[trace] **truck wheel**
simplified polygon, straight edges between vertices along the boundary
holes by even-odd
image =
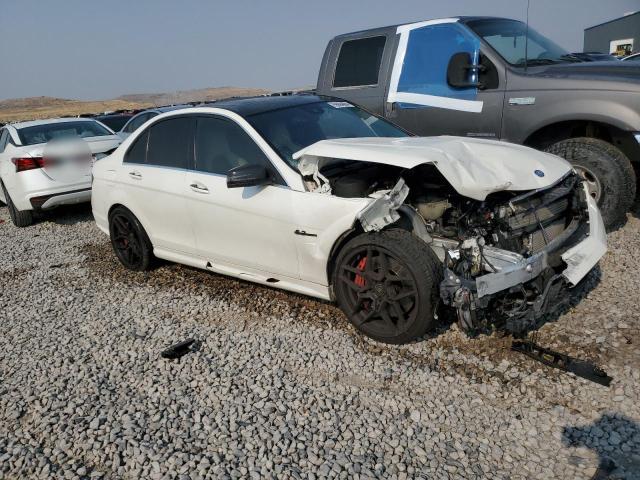
[[[110,237],[113,249],[121,263],[128,269],[136,271],[146,271],[152,269],[153,255],[153,248],[146,232],[136,217],[127,209],[123,207],[117,207],[109,214],[109,227]]]
[[[393,344],[404,344],[421,336],[436,326],[434,311],[439,298],[439,285],[442,279],[442,264],[432,250],[422,241],[408,231],[396,229],[374,233],[365,233],[348,241],[337,256],[332,282],[338,304],[355,327],[367,336],[381,342]]]
[[[33,212],[29,210],[23,211],[17,209],[10,197],[8,192],[1,181],[0,186],[3,190],[4,195],[11,219],[13,224],[17,227],[25,227],[29,226],[33,224]]]
[[[605,225],[609,229],[623,222],[635,198],[636,188],[635,172],[628,158],[616,147],[602,140],[593,138],[575,138],[557,142],[546,149],[547,152],[560,156],[569,161],[584,180],[591,196],[596,200],[601,211]]]

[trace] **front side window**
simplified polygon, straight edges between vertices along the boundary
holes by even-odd
[[[71,138],[83,138],[113,135],[110,131],[96,121],[90,120],[88,121],[67,121],[21,128],[17,130],[22,145],[28,145],[43,144],[53,140],[57,140]]]
[[[149,134],[146,163],[149,165],[186,169],[191,165],[191,161],[193,138],[193,130],[195,118],[181,116],[160,121],[150,126],[148,130]]]
[[[530,27],[528,29],[525,23],[519,21],[504,19],[482,19],[470,21],[467,24],[474,32],[491,46],[505,61],[514,66],[521,67],[525,65],[525,56],[527,65],[543,65],[564,62],[575,62],[580,60],[549,39],[540,34]]]
[[[454,89],[447,83],[447,71],[450,60],[453,55],[460,52],[465,52],[469,54],[473,63],[477,63],[480,45],[479,40],[465,28],[457,23],[445,23],[426,26],[412,30],[409,35],[403,64],[397,88],[397,92],[418,94],[472,100],[476,98],[475,88],[465,89]]]
[[[342,44],[336,66],[333,88],[363,86],[370,86],[378,84],[378,77],[386,40],[385,36],[376,36],[367,38],[347,41]]]
[[[273,171],[271,163],[264,153],[255,142],[237,123],[224,118],[211,116],[197,118],[195,149],[195,170],[203,172],[224,175],[234,167],[249,165],[259,165],[264,166],[271,171]]]
[[[409,135],[398,127],[347,102],[339,101],[322,101],[313,103],[275,110],[253,115],[246,117],[249,122],[282,158],[295,169],[298,163],[293,158],[294,153],[320,140],[343,138],[368,137],[404,137]]]

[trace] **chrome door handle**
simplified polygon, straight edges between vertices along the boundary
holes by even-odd
[[[209,189],[205,186],[201,184],[197,183],[191,183],[190,186],[192,190],[198,193],[205,193],[205,194],[209,193]]]
[[[143,177],[142,176],[138,171],[130,171],[129,174],[130,177],[134,179],[139,180]]]

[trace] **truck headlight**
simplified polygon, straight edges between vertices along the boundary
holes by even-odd
[[[640,133],[634,133],[634,136],[637,142],[640,144]]]

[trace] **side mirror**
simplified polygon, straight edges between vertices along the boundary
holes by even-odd
[[[470,82],[469,79],[472,73],[476,73],[476,76],[485,69],[480,65],[473,65],[471,61],[471,55],[467,52],[459,52],[452,56],[448,65],[447,72],[447,82],[451,87],[460,89],[467,88],[476,88],[483,89],[484,85],[479,82]]]
[[[233,188],[266,185],[271,183],[271,177],[268,171],[264,166],[256,165],[245,165],[243,166],[235,167],[227,172],[227,188]]]

